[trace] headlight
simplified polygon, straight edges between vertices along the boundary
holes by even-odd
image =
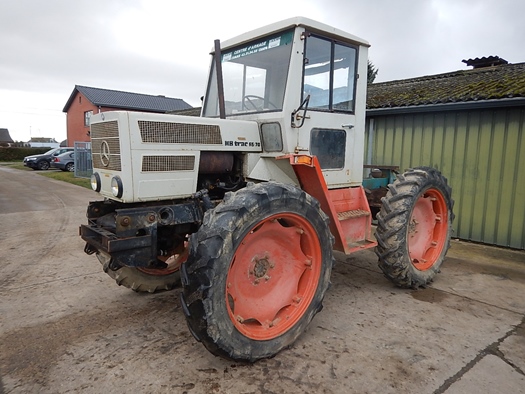
[[[120,177],[116,176],[112,178],[111,183],[111,187],[112,193],[115,197],[119,198],[122,197],[123,191],[123,186]]]
[[[101,188],[101,182],[100,177],[98,173],[93,173],[93,174],[90,179],[91,186],[94,191],[99,192],[100,192]]]
[[[30,161],[34,161],[38,159],[36,158],[28,158],[25,160]]]

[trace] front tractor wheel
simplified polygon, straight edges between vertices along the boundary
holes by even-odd
[[[131,289],[137,292],[143,292],[154,293],[159,291],[168,290],[180,285],[180,266],[187,257],[187,248],[183,253],[171,256],[164,262],[168,265],[164,269],[124,267],[115,270],[109,269],[110,256],[102,253],[97,253],[97,257],[102,265],[104,270],[109,276],[115,280],[117,284]]]
[[[382,200],[382,207],[377,217],[378,223],[376,231],[377,246],[376,253],[379,258],[379,266],[385,275],[399,287],[413,288],[424,287],[430,282],[439,271],[450,245],[451,227],[454,218],[451,191],[446,179],[440,172],[432,168],[420,167],[408,171],[398,176],[395,182],[389,186],[387,194]]]
[[[295,187],[271,182],[248,187],[235,193],[228,193],[221,205],[206,213],[201,229],[190,238],[190,256],[181,269],[183,287],[182,302],[190,330],[213,354],[231,359],[252,361],[272,356],[293,343],[306,328],[317,312],[321,310],[323,298],[328,287],[333,260],[332,249],[333,238],[328,230],[328,219],[315,199]]]

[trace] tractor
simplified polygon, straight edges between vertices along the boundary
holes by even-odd
[[[181,288],[180,301],[191,334],[216,356],[251,362],[270,357],[293,344],[320,310],[330,283],[334,249],[348,254],[374,247],[383,273],[397,286],[409,288],[426,287],[439,271],[450,244],[453,200],[446,178],[435,168],[421,167],[396,174],[393,167],[363,166],[368,42],[341,30],[299,16],[263,27],[223,42],[215,40],[206,90],[200,117],[120,111],[93,114],[90,131],[93,163],[92,188],[104,198],[88,203],[87,222],[79,227],[86,254],[95,254],[107,274],[119,284],[141,293]]]

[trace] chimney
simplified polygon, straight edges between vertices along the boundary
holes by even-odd
[[[473,69],[489,67],[507,64],[509,62],[504,59],[497,56],[488,56],[490,57],[486,57],[464,60],[461,61],[466,64],[467,66],[471,66],[474,68]]]

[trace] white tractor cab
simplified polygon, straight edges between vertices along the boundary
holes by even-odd
[[[383,272],[399,287],[423,287],[437,274],[448,248],[453,217],[451,191],[445,179],[436,169],[421,167],[394,178],[391,166],[371,172],[375,177],[363,180],[364,136],[368,42],[322,23],[299,17],[278,22],[215,45],[201,117],[122,112],[104,112],[91,117],[93,168],[92,186],[105,200],[90,203],[87,211],[88,223],[79,229],[88,254],[96,254],[105,271],[120,285],[147,292],[170,289],[182,282],[181,304],[192,334],[214,354],[228,358],[252,361],[272,356],[295,341],[321,307],[331,273],[334,248],[347,254],[375,246]],[[371,235],[372,208],[378,209],[376,239]]]
[[[248,155],[248,178],[267,181],[271,180],[299,184],[289,166],[274,158],[289,153],[316,155],[323,171],[328,188],[356,186],[361,184],[363,171],[364,132],[367,78],[367,52],[369,44],[358,37],[313,21],[297,18],[278,23],[223,43],[221,61],[224,91],[225,116],[230,119],[254,120],[258,124],[257,133],[260,137],[262,154]],[[216,63],[213,62],[203,110],[203,117],[218,117],[220,113]],[[229,141],[235,144],[242,141]]]

